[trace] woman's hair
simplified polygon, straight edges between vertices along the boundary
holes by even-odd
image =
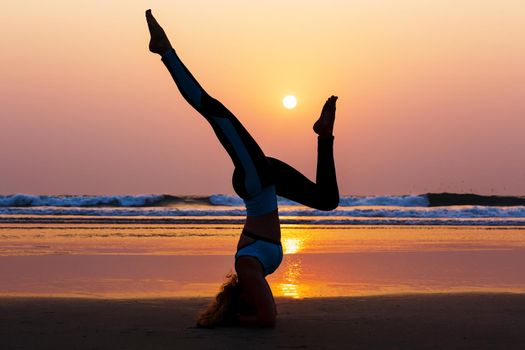
[[[197,326],[210,328],[215,326],[224,325],[233,325],[235,321],[236,307],[239,294],[239,285],[238,276],[234,273],[231,272],[227,274],[225,283],[221,287],[220,291],[213,302],[198,316],[197,322]]]

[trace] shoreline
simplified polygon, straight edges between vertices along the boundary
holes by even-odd
[[[78,298],[0,297],[0,348],[5,349],[124,349],[222,348],[241,347],[253,349],[264,348],[306,348],[323,349],[348,348],[398,349],[413,348],[495,349],[521,349],[525,347],[525,294],[503,293],[436,293],[299,299],[275,298],[279,313],[276,328],[270,329],[231,328],[200,329],[194,326],[196,314],[210,302],[211,298],[98,299]]]

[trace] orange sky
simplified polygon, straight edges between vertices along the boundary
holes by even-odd
[[[0,74],[0,137],[1,193],[74,194],[170,193],[175,194],[231,193],[231,163],[203,119],[184,102],[159,59],[147,51],[148,35],[142,11],[151,6],[182,58],[209,93],[229,107],[247,127],[268,155],[277,156],[312,177],[315,169],[315,137],[310,128],[329,94],[339,95],[336,129],[336,160],[341,193],[346,194],[400,194],[442,191],[512,194],[525,193],[525,164],[523,160],[525,120],[525,2],[513,0],[492,1],[338,0],[312,1],[144,1],[6,1],[2,4]],[[285,110],[280,101],[286,94],[295,94],[299,101],[297,109]]]

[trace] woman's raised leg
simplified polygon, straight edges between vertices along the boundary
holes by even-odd
[[[149,9],[146,13],[146,17],[151,36],[150,45],[150,51],[160,54],[163,62],[169,71],[182,95],[190,105],[200,113],[210,124],[219,140],[231,158],[235,166],[235,176],[237,180],[234,187],[237,193],[244,198],[251,198],[265,191],[265,198],[270,198],[272,190],[275,198],[275,189],[270,165],[262,150],[236,117],[221,103],[209,95],[201,86],[179,58],[168,39],[164,31],[153,16]]]

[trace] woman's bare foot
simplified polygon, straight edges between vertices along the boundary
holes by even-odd
[[[146,18],[149,30],[151,37],[149,44],[149,49],[152,53],[156,53],[160,55],[164,54],[172,48],[171,44],[168,38],[163,29],[159,24],[152,14],[150,8],[146,12]]]
[[[318,120],[314,123],[313,128],[314,132],[318,134],[319,136],[324,137],[329,137],[333,135],[333,128],[335,120],[336,102],[338,97],[333,95],[329,98],[328,98],[324,105],[320,116]]]

